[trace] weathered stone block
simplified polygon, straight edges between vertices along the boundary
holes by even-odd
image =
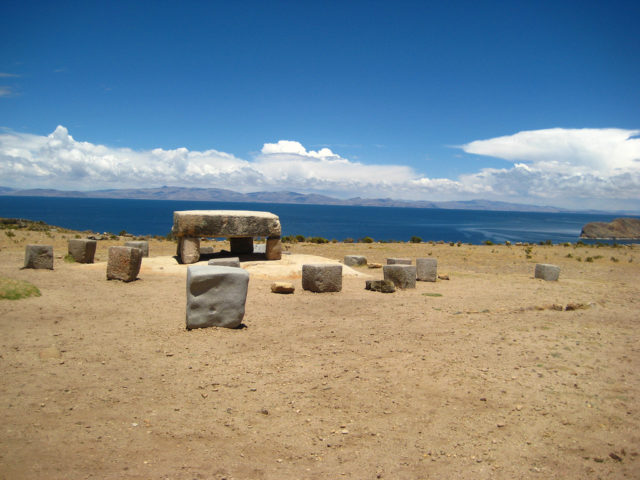
[[[135,280],[140,270],[142,259],[142,252],[140,249],[126,246],[113,246],[108,249],[107,280],[121,280],[127,282]]]
[[[367,265],[367,261],[366,257],[359,255],[346,255],[344,258],[344,264],[347,266],[362,266]]]
[[[396,289],[395,290],[395,286],[392,282],[385,280],[366,280],[366,284],[365,288],[368,290],[384,293],[394,293]]]
[[[72,256],[75,262],[88,264],[89,263],[93,263],[97,245],[96,240],[86,239],[68,239],[68,254]]]
[[[331,292],[339,292],[342,288],[342,265],[334,264],[307,264],[302,266],[302,289],[318,293]]]
[[[208,265],[213,266],[222,266],[240,268],[240,262],[238,257],[229,257],[227,258],[217,258],[209,260]]]
[[[536,264],[535,269],[535,278],[539,278],[548,281],[557,281],[559,277],[560,267],[554,265],[548,264]]]
[[[127,241],[126,243],[125,241],[125,246],[133,247],[134,248],[138,248],[142,250],[142,256],[144,257],[148,257],[149,255],[149,246],[148,241]]]
[[[253,237],[230,237],[230,247],[231,253],[238,254],[249,254],[253,253]]]
[[[253,244],[253,253],[256,254],[266,254],[266,244],[264,243]]]
[[[218,327],[233,328],[240,326],[244,316],[246,299],[248,290],[249,274],[243,269],[231,267],[219,266],[198,265],[188,267],[187,282],[186,329],[210,327],[214,326]]]
[[[188,237],[180,237],[178,240],[178,248],[177,255],[181,262],[185,264],[190,264],[198,262],[200,255],[200,238]]]
[[[282,251],[281,236],[272,236],[267,238],[266,243],[265,252],[267,260],[280,260],[282,255]]]
[[[37,269],[48,269],[53,270],[53,246],[49,245],[41,245],[27,244],[25,252],[25,259],[24,268]]]
[[[387,265],[411,265],[412,263],[411,259],[407,258],[387,258]]]
[[[281,228],[278,216],[270,212],[250,211],[216,210],[193,210],[189,211],[175,211],[172,231],[176,236],[195,237],[268,237],[281,235]]]
[[[412,265],[395,264],[391,265],[384,265],[383,270],[384,280],[392,282],[397,288],[406,289],[416,287],[416,267]]]
[[[290,294],[294,293],[295,289],[295,287],[292,283],[288,282],[274,282],[271,286],[271,291],[274,293],[286,294]]]
[[[437,259],[431,258],[417,258],[416,261],[416,275],[418,281],[422,281],[435,282],[437,279]]]

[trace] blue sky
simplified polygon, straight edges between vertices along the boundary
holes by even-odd
[[[0,185],[78,189],[173,185],[222,187],[240,191],[291,190],[334,195],[439,200],[480,198],[571,207],[640,209],[640,47],[639,2],[26,2],[3,3],[0,18],[0,169]]]

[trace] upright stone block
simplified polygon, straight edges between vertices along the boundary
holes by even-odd
[[[282,251],[281,236],[271,236],[267,237],[266,244],[266,250],[265,252],[267,260],[281,260]]]
[[[144,257],[148,257],[149,255],[149,246],[148,241],[127,241],[126,243],[125,241],[125,246],[136,248],[138,248],[142,250],[142,256]]]
[[[412,263],[411,259],[407,258],[387,258],[387,265],[411,265]]]
[[[560,267],[554,265],[548,264],[536,264],[535,269],[535,278],[539,278],[548,281],[557,281],[559,277]]]
[[[383,270],[384,279],[391,282],[398,288],[403,289],[416,288],[416,266],[410,265],[394,264],[396,265],[384,265]]]
[[[230,240],[230,247],[231,253],[238,254],[249,254],[253,253],[253,237],[231,237]]]
[[[331,292],[339,292],[342,288],[342,265],[336,264],[306,264],[302,266],[302,289],[318,293]]]
[[[366,257],[358,255],[346,255],[344,258],[344,264],[347,266],[363,266],[367,265],[367,261]]]
[[[226,258],[217,258],[209,260],[208,265],[213,266],[222,266],[229,267],[240,268],[240,262],[238,257],[230,257]]]
[[[198,262],[200,255],[200,238],[190,237],[180,237],[178,240],[178,248],[177,255],[181,262],[185,264],[190,264]]]
[[[75,262],[88,264],[89,263],[93,263],[97,245],[96,240],[88,239],[68,239],[68,254],[72,256]]]
[[[417,280],[419,281],[436,282],[437,278],[437,259],[431,258],[417,258],[416,261],[416,272]]]
[[[126,246],[113,246],[108,249],[107,280],[121,280],[125,282],[129,282],[136,279],[140,269],[142,258],[142,252],[140,249]]]
[[[48,269],[53,270],[53,246],[49,245],[41,245],[27,244],[25,252],[25,259],[24,268],[37,269]]]
[[[220,266],[197,265],[188,267],[187,280],[186,328],[190,330],[196,328],[215,327],[236,328],[240,325],[244,317],[249,278],[248,272],[239,268]]]

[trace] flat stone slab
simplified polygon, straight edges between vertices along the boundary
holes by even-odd
[[[230,257],[226,258],[218,258],[212,259],[208,261],[208,265],[213,266],[222,266],[240,268],[240,262],[238,257]]]
[[[387,258],[387,265],[411,265],[412,263],[411,259],[409,258]]]
[[[248,288],[249,276],[248,272],[239,268],[220,266],[199,265],[188,267],[187,277],[186,329],[213,327],[237,328],[242,322],[245,312],[245,306]]]
[[[342,265],[338,264],[306,264],[302,266],[302,288],[305,290],[318,293],[331,292],[340,292],[342,288]]]
[[[559,277],[560,267],[554,265],[548,264],[536,264],[534,277],[548,281],[557,281]]]
[[[384,265],[383,270],[384,280],[392,282],[396,287],[401,289],[416,288],[416,267],[412,265],[407,265],[397,264],[395,265]]]
[[[281,228],[279,217],[273,213],[258,211],[212,210],[191,210],[189,211],[175,211],[172,233],[179,237],[268,237],[281,235]]]
[[[53,270],[53,246],[49,245],[43,245],[27,244],[25,251],[25,259],[24,268],[31,269],[46,269]]]

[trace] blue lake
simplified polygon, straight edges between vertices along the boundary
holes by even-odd
[[[476,244],[489,240],[496,242],[536,242],[550,240],[554,242],[577,242],[583,224],[594,221],[610,221],[618,216],[603,214],[505,212],[460,210],[277,204],[157,200],[139,200],[0,196],[0,216],[36,220],[71,229],[118,233],[123,230],[136,235],[165,235],[171,231],[173,211],[180,210],[206,209],[256,210],[273,212],[280,217],[284,235],[298,234],[341,240],[348,238],[357,239],[367,236],[379,241],[393,240],[408,241],[413,235],[427,240],[459,241]]]

